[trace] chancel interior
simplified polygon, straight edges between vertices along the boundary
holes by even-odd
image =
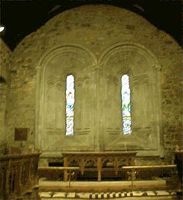
[[[182,90],[183,86],[182,56],[183,52],[181,46],[168,34],[158,29],[141,16],[128,10],[110,5],[84,5],[63,12],[54,17],[36,31],[26,36],[16,47],[13,51],[0,38],[0,198],[9,200],[50,199],[143,199],[147,200],[160,199],[182,199],[183,129],[182,122],[183,102]]]

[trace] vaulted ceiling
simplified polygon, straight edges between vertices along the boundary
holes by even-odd
[[[6,29],[1,35],[1,36],[11,49],[14,49],[19,42],[27,35],[32,32],[35,31],[47,21],[54,16],[68,9],[82,5],[87,4],[109,4],[128,9],[144,17],[158,28],[168,33],[182,46],[182,32],[181,32],[183,24],[182,20],[182,16],[183,0],[0,0],[1,15],[0,18],[0,24],[4,25]]]

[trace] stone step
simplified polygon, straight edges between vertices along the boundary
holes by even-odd
[[[57,181],[45,181],[40,180],[39,183],[39,190],[42,191],[53,191],[58,192],[56,191],[73,192],[90,192],[90,191],[98,193],[105,192],[114,192],[131,191],[135,189],[136,190],[153,190],[158,190],[156,189],[162,190],[166,190],[167,185],[165,180],[153,180],[137,181],[133,181],[133,185],[131,181],[94,181],[90,182],[86,181],[75,181],[71,182]]]
[[[51,199],[55,200],[70,199],[68,200],[77,199],[111,199],[116,200],[114,199],[121,200],[119,199],[126,200],[133,200],[137,199],[146,200],[146,199],[153,200],[153,199],[160,200],[167,200],[172,199],[172,200],[176,199],[176,193],[174,192],[168,191],[158,190],[156,191],[142,191],[122,192],[106,192],[101,193],[81,192],[82,193],[76,192],[78,193],[72,192],[40,192],[40,194],[41,200],[51,200]]]

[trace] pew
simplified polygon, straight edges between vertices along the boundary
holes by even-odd
[[[23,200],[23,196],[31,192],[29,191],[37,190],[38,188],[38,173],[37,175],[38,163],[40,154],[38,153],[33,153],[29,154],[12,154],[0,156],[0,198],[8,200],[13,200],[18,198]]]
[[[140,180],[151,180],[160,178],[165,179],[167,183],[165,189],[167,189],[178,190],[177,185],[177,172],[176,165],[151,165],[147,166],[143,165],[138,166],[132,165],[134,166],[122,166],[122,171],[124,171],[128,177],[128,181],[129,179],[131,182],[131,189],[133,192],[134,188],[134,182]],[[153,190],[157,189],[155,185],[155,187],[151,189]]]
[[[53,191],[55,192],[60,191],[68,193],[69,192],[73,193],[74,192],[78,193],[79,192],[86,193],[88,192],[93,194],[98,192],[103,193],[114,193],[123,192],[121,193],[128,192],[131,196],[131,194],[135,195],[140,193],[145,195],[150,193],[156,196],[160,193],[164,195],[165,194],[171,196],[172,194],[175,198],[177,191],[177,182],[172,182],[171,177],[177,177],[176,165],[158,165],[138,166],[131,165],[127,166],[122,166],[118,169],[120,170],[119,176],[125,174],[129,177],[128,181],[121,178],[120,181],[113,180],[113,181],[82,181],[75,180],[70,183],[68,188],[68,182],[62,181],[50,181],[48,180],[44,181],[40,181],[40,192],[47,191]],[[63,171],[68,168],[63,167],[59,168],[52,168],[48,167],[50,171],[59,171],[63,173]],[[113,169],[109,168],[105,168],[102,170],[110,170],[111,173]],[[148,172],[148,176],[146,178],[143,174]],[[75,171],[80,172],[77,167]],[[92,169],[96,171],[98,169],[94,168]],[[47,169],[46,167],[42,169]]]
[[[70,185],[70,181],[75,177],[76,177],[77,173],[78,173],[80,168],[78,167],[39,167],[38,170],[39,175],[41,176],[43,174],[47,174],[47,176],[51,176],[49,177],[56,175],[59,177],[60,177],[64,174],[67,174],[67,178],[66,176],[67,182],[68,180]]]

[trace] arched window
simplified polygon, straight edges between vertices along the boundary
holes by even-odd
[[[130,94],[130,89],[129,76],[126,74],[124,74],[121,78],[121,96],[122,102],[121,100],[122,104],[121,106],[122,114],[122,126],[123,134],[131,134],[132,131],[131,126],[131,111]]]
[[[74,107],[75,97],[74,80],[74,76],[72,75],[68,75],[66,78],[66,133],[67,137],[69,135],[73,135],[74,133]]]

